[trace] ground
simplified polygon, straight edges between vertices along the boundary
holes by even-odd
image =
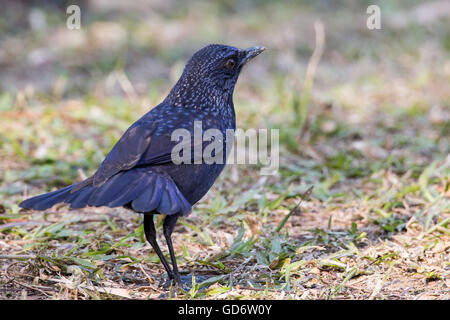
[[[135,1],[124,7],[121,1],[81,1],[82,29],[67,30],[64,1],[57,6],[48,1],[25,7],[25,1],[7,1],[0,24],[0,299],[417,299],[449,299],[450,138],[450,7],[447,1],[410,1],[380,2],[382,29],[370,31],[366,25],[368,3],[348,1],[285,2],[225,1],[213,2]],[[68,185],[92,174],[126,128],[165,96],[192,52],[208,43],[226,43],[242,47],[264,45],[268,49],[244,69],[234,94],[238,127],[280,129],[280,168],[275,175],[264,176],[257,165],[229,165],[204,199],[176,226],[173,238],[182,275],[193,279],[189,289],[165,288],[166,274],[151,246],[144,241],[141,216],[120,208],[89,208],[74,211],[59,205],[43,212],[19,210],[18,204],[25,198]],[[164,243],[158,218],[159,242]]]

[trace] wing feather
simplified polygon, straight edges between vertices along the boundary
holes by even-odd
[[[101,185],[107,181],[111,177],[121,171],[128,170],[134,167],[138,163],[141,158],[143,153],[148,149],[152,138],[153,128],[142,125],[138,123],[128,129],[108,154],[97,171],[94,175],[93,184],[96,187]]]

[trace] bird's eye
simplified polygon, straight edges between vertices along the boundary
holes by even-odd
[[[233,59],[229,59],[228,61],[227,59],[226,65],[227,69],[231,70],[232,69],[233,69],[236,63],[235,62]]]

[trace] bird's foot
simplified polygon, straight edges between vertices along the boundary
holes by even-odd
[[[180,280],[178,281],[174,279],[167,279],[163,285],[164,290],[165,289],[168,290],[172,288],[179,288],[185,290],[190,290],[189,282],[185,282]]]
[[[168,278],[163,285],[163,288],[168,289],[169,289],[172,287],[179,287],[183,288],[183,283],[181,280],[180,276],[177,274],[170,274],[169,273]]]
[[[176,275],[172,278],[167,279],[162,288],[169,289],[172,287],[177,287],[186,291],[188,291],[192,288],[193,280],[193,274],[190,274],[186,275]],[[209,278],[205,276],[196,275],[195,277],[195,281],[197,284]]]
[[[191,273],[191,274],[186,275],[182,275],[180,276],[178,281],[174,281],[176,286],[186,291],[188,291],[192,289],[194,283],[197,284],[197,285],[208,279],[210,277],[203,275],[195,275]],[[195,277],[195,282],[194,282],[193,277]]]

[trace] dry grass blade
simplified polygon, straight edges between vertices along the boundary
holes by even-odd
[[[369,298],[369,300],[372,300],[378,295],[382,288],[389,276],[394,266],[394,262],[393,264],[392,262],[388,270],[385,274],[383,278],[378,282]]]

